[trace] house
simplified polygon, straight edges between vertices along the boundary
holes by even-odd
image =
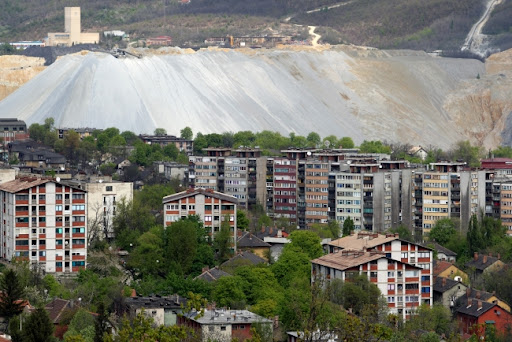
[[[118,175],[123,175],[124,173],[124,169],[127,167],[131,166],[131,162],[126,158],[124,157],[120,157],[116,159],[115,159],[113,163],[115,165],[116,173],[120,174]]]
[[[220,269],[217,266],[211,269],[208,267],[203,268],[202,273],[198,276],[193,279],[198,280],[203,280],[209,283],[210,283],[214,282],[223,277],[227,276],[231,276],[232,275]]]
[[[319,278],[325,281],[336,279],[347,281],[359,275],[364,275],[378,287],[387,302],[390,313],[398,315],[404,319],[408,319],[413,313],[414,309],[427,300],[430,305],[432,296],[430,274],[422,272],[429,271],[407,263],[387,257],[385,253],[376,251],[341,250],[337,252],[325,255],[311,261],[312,267],[312,279]]]
[[[53,336],[63,339],[63,336],[66,332],[68,328],[67,325],[62,326],[62,320],[65,319],[65,312],[71,310],[73,306],[72,301],[58,298],[56,298],[48,304],[46,304],[45,308],[48,313],[50,320],[56,328]]]
[[[286,244],[291,243],[291,240],[285,237],[265,237],[263,241],[267,243],[271,246],[270,249],[270,258],[275,261],[278,260]]]
[[[253,324],[263,325],[266,330],[272,331],[274,323],[270,320],[255,314],[247,310],[206,309],[202,317],[196,317],[198,312],[191,312],[178,317],[178,325],[182,325],[190,327],[194,329],[200,337],[200,341],[204,342],[213,340],[221,342],[230,342],[235,339],[242,341],[252,338],[251,328]]]
[[[455,307],[457,299],[463,296],[466,292],[467,286],[460,281],[456,281],[452,279],[444,277],[436,277],[433,287],[434,295],[434,302],[440,303],[445,307],[449,309],[453,309]]]
[[[500,254],[498,254],[496,258],[491,255],[486,255],[475,252],[472,260],[468,261],[465,265],[466,269],[472,272],[473,280],[485,274],[492,272],[498,271],[506,265],[500,259]]]
[[[504,334],[512,328],[512,315],[498,304],[494,303],[490,303],[480,300],[470,298],[462,305],[456,309],[455,314],[459,327],[464,334],[472,335],[475,325],[481,325],[485,331],[486,326],[490,325],[494,326],[498,334]]]
[[[433,293],[432,289],[433,279],[432,274],[433,270],[433,251],[429,248],[406,240],[400,239],[398,234],[382,234],[364,231],[362,231],[345,237],[332,241],[327,244],[329,253],[334,253],[338,251],[349,250],[356,251],[381,252],[388,258],[421,268],[422,288],[425,288],[421,298],[421,303],[432,305],[433,301]],[[428,293],[426,287],[429,287]]]
[[[467,284],[469,283],[469,278],[467,274],[461,270],[451,262],[436,260],[434,263],[433,277],[443,277],[453,279],[457,281],[460,281]]]
[[[134,297],[126,298],[125,303],[126,309],[130,316],[130,317],[134,317],[143,310],[145,315],[152,318],[157,326],[163,326],[161,325],[169,326],[177,324],[177,317],[182,313],[187,301],[187,299],[176,294],[171,296],[164,296]]]
[[[265,242],[249,232],[245,232],[237,241],[238,250],[243,251],[249,251],[262,258],[267,259],[269,258],[270,249],[271,245]]]
[[[468,302],[468,298],[473,299],[481,300],[485,302],[491,303],[495,303],[501,306],[505,310],[509,312],[511,311],[510,305],[498,298],[494,292],[492,293],[471,288],[467,288],[465,293],[460,297],[457,300],[455,304],[456,307],[463,305]]]
[[[179,151],[187,154],[188,155],[192,155],[193,151],[193,140],[189,140],[178,137],[171,135],[139,135],[139,137],[144,143],[149,144],[158,144],[163,147],[169,144],[174,144]]]
[[[456,260],[457,253],[454,252],[446,248],[435,242],[431,242],[433,243],[428,243],[428,246],[432,247],[437,253],[437,259],[440,260],[451,262],[455,262]]]
[[[236,268],[242,266],[251,266],[266,263],[266,260],[257,255],[252,253],[248,251],[244,251],[242,252],[238,252],[231,258],[220,265],[221,269],[229,273],[233,273]]]
[[[4,143],[7,143],[18,140],[25,140],[29,138],[29,135],[26,124],[24,121],[12,118],[0,118],[0,137]]]
[[[155,168],[158,174],[162,174],[168,180],[177,179],[185,185],[188,181],[188,177],[189,165],[180,164],[175,162],[165,162],[159,161],[154,163]]]
[[[428,155],[428,151],[426,151],[423,147],[419,146],[413,146],[408,152],[408,154],[414,157],[420,158],[421,160],[425,160]]]
[[[191,188],[184,191],[164,197],[162,202],[164,213],[164,229],[177,221],[190,215],[198,215],[203,222],[204,227],[213,238],[220,229],[223,222],[229,222],[230,231],[233,237],[233,251],[236,251],[237,222],[236,217],[236,213],[238,202],[236,198],[225,194],[208,189],[198,188]]]
[[[15,141],[11,142],[7,145],[10,158],[17,158],[19,161],[19,165],[29,167],[32,169],[47,169],[47,168],[60,170],[65,168],[66,164],[66,158],[62,155],[57,153],[43,145],[31,140],[23,140],[19,141]]]
[[[0,256],[5,260],[10,261],[14,258],[21,258],[41,267],[44,272],[51,273],[77,273],[81,268],[85,268],[87,252],[87,194],[85,190],[64,184],[59,181],[48,178],[22,177],[6,183],[0,184],[0,209],[3,213],[3,219],[0,223],[0,228],[3,233],[0,237]]]

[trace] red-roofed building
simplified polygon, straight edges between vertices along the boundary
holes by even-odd
[[[87,249],[86,237],[87,233],[87,194],[84,190],[68,186],[48,178],[23,177],[7,182],[0,185],[0,209],[2,216],[0,223],[0,256],[4,259],[10,261],[14,258],[22,258],[40,266],[43,271],[50,273],[68,273],[77,272],[81,268],[85,268]]]
[[[490,159],[485,159],[481,160],[481,167],[484,169],[488,169],[492,170],[499,169],[512,169],[512,159],[508,158],[492,158]]]
[[[385,253],[381,252],[372,252],[348,250],[343,250],[326,255],[311,261],[312,267],[313,278],[320,277],[326,280],[334,279],[349,280],[354,277],[360,275],[365,275],[373,283],[378,287],[384,297],[387,301],[390,312],[401,316],[405,319],[409,318],[413,312],[414,308],[419,306],[422,301],[431,297],[431,287],[430,282],[422,276],[422,268],[386,257]],[[428,288],[428,292],[423,290]]]
[[[500,336],[512,328],[512,314],[507,311],[498,304],[494,303],[489,303],[481,300],[473,299],[469,299],[455,310],[455,315],[459,324],[459,326],[462,332],[469,335],[476,333],[475,329],[478,329],[478,335],[485,336],[485,330],[486,326],[493,325]]]

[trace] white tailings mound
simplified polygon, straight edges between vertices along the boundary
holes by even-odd
[[[475,60],[451,59],[431,57],[423,52],[407,51],[383,51],[349,47],[339,47],[318,51],[266,50],[231,51],[211,50],[188,54],[159,55],[147,56],[141,59],[118,59],[106,54],[69,55],[60,59],[0,103],[0,117],[17,117],[31,124],[53,116],[57,127],[89,127],[104,128],[113,126],[138,133],[152,133],[156,127],[165,128],[169,134],[177,134],[185,125],[201,133],[247,130],[256,131],[267,129],[287,134],[293,132],[304,135],[314,130],[321,135],[351,136],[358,143],[365,139],[380,139],[446,147],[458,140],[469,138],[459,123],[443,107],[447,95],[453,92],[464,82],[485,74],[484,64]]]

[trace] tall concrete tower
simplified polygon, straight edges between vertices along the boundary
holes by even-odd
[[[81,14],[80,7],[65,7],[65,32],[69,34],[70,44],[78,44],[81,40]]]

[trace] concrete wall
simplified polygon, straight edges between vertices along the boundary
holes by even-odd
[[[412,202],[412,170],[405,169],[401,171],[402,176],[401,183],[401,209],[402,217],[401,215],[402,223],[411,230],[413,230]]]
[[[384,204],[385,198],[384,179],[385,173],[374,173],[373,176],[374,181],[373,198],[373,231],[376,232],[384,231]]]

